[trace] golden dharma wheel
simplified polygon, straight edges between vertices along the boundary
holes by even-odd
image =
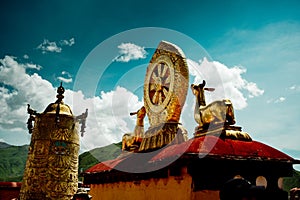
[[[188,87],[189,78],[188,73],[188,65],[187,67],[185,56],[181,49],[175,45],[168,42],[162,41],[157,48],[148,66],[145,79],[144,90],[144,102],[149,121],[151,126],[156,126],[162,123],[173,122],[179,122],[181,111],[185,101],[187,93]]]

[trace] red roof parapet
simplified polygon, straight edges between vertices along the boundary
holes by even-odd
[[[222,139],[215,136],[206,135],[208,136],[194,138],[180,144],[176,144],[168,146],[152,154],[153,156],[148,159],[148,164],[150,165],[168,159],[176,157],[178,158],[184,156],[191,156],[196,155],[200,158],[205,157],[209,158],[237,160],[248,160],[271,161],[280,161],[284,162],[293,163],[295,160],[291,157],[280,151],[265,144],[255,141],[242,141],[227,139]],[[115,168],[127,160],[131,158],[130,154],[129,156],[107,161],[103,162],[97,164],[85,171],[85,173],[97,173],[102,172],[109,171]]]

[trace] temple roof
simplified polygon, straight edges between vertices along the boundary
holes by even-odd
[[[159,152],[156,156],[151,159],[151,161],[156,161],[164,159],[170,157],[179,155],[183,153],[186,154],[196,154],[201,157],[209,156],[223,159],[240,159],[263,160],[271,160],[292,161],[293,158],[283,153],[282,152],[267,145],[256,141],[243,141],[228,139],[222,139],[218,137],[214,136],[207,136],[203,137],[200,137],[188,140],[187,142],[176,145],[173,145]],[[180,152],[184,149],[186,150],[184,152]]]
[[[148,155],[146,159],[143,160],[145,165],[157,165],[157,163],[166,161],[167,160],[171,160],[175,161],[178,157],[184,157],[188,158],[190,157],[198,159],[205,158],[210,158],[222,160],[238,160],[261,161],[272,161],[289,163],[293,164],[295,161],[293,158],[280,151],[265,144],[255,141],[243,141],[228,139],[222,139],[215,136],[211,136],[207,135],[202,137],[193,138],[187,141],[180,144],[169,145]],[[129,165],[127,164],[133,162],[139,154],[143,157],[143,153],[139,153],[135,154],[133,153],[130,155],[124,156],[120,156],[115,159],[102,162],[95,165],[84,172],[87,173],[98,173],[105,172],[109,171],[113,169],[118,169],[122,165]]]

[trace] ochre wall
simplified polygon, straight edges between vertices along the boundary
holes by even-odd
[[[136,199],[143,200],[155,200],[159,199],[172,200],[194,200],[198,199],[205,200],[219,200],[219,195],[218,191],[207,191],[209,190],[193,192],[192,187],[192,179],[190,175],[185,172],[187,170],[182,170],[185,171],[181,176],[170,176],[167,178],[154,179],[144,180],[133,182],[121,182],[101,184],[92,184],[90,190],[90,194],[93,200],[116,200],[120,199],[125,200],[132,200]]]
[[[219,191],[209,190],[202,190],[200,191],[192,192],[191,196],[191,200],[219,200]]]

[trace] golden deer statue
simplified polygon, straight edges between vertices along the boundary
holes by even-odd
[[[144,118],[146,114],[146,110],[144,106],[141,108],[136,112],[130,113],[130,115],[137,115],[137,118],[135,128],[133,133],[125,133],[122,138],[122,150],[129,150],[132,148],[138,148],[138,144],[142,142],[141,141],[144,136]]]
[[[194,112],[194,116],[195,120],[199,125],[198,130],[203,130],[207,129],[210,124],[213,125],[231,125],[235,124],[234,111],[231,101],[227,99],[215,101],[207,105],[206,106],[204,91],[213,91],[216,89],[212,88],[205,88],[206,83],[204,79],[202,84],[196,85],[192,84],[191,87],[192,91],[196,98],[196,103]]]

